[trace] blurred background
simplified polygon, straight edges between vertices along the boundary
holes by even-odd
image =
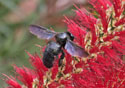
[[[75,14],[73,10],[77,9],[72,5],[75,4],[82,7],[83,6],[85,7],[87,4],[85,0],[0,0],[0,88],[4,88],[6,85],[2,79],[1,80],[2,76],[1,74],[4,73],[8,75],[13,75],[14,73],[12,65],[15,64],[18,66],[23,66],[31,67],[28,61],[28,56],[25,51],[26,50],[33,54],[34,52],[40,53],[40,48],[34,45],[37,44],[42,45],[42,46],[46,44],[45,41],[39,39],[29,33],[28,29],[30,24],[35,24],[44,26],[48,28],[52,27],[55,31],[59,32],[66,31],[67,28],[65,23],[63,22],[64,16],[65,15],[70,18],[72,18]]]

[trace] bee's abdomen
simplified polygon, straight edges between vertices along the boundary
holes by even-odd
[[[47,68],[51,68],[53,66],[54,56],[47,52],[44,52],[43,59],[43,63]]]

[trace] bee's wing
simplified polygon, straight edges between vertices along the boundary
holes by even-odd
[[[82,48],[74,43],[70,40],[67,40],[65,47],[65,48],[69,54],[75,57],[87,57],[88,55],[88,53]]]
[[[52,38],[56,35],[56,32],[49,30],[46,28],[40,26],[34,25],[30,25],[29,31],[33,34],[37,36],[38,38],[43,39],[47,39],[48,40]]]

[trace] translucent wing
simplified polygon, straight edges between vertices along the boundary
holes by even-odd
[[[71,41],[69,40],[67,40],[65,47],[65,48],[70,55],[77,57],[87,57],[88,55],[88,53],[82,48]]]
[[[34,25],[30,25],[29,31],[33,34],[37,36],[38,38],[43,39],[47,39],[48,40],[52,38],[56,35],[56,32],[49,30],[46,28],[40,26]]]

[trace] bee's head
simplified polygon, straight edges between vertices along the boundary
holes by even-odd
[[[72,42],[74,40],[74,36],[69,32],[66,32],[68,36],[68,37]]]

